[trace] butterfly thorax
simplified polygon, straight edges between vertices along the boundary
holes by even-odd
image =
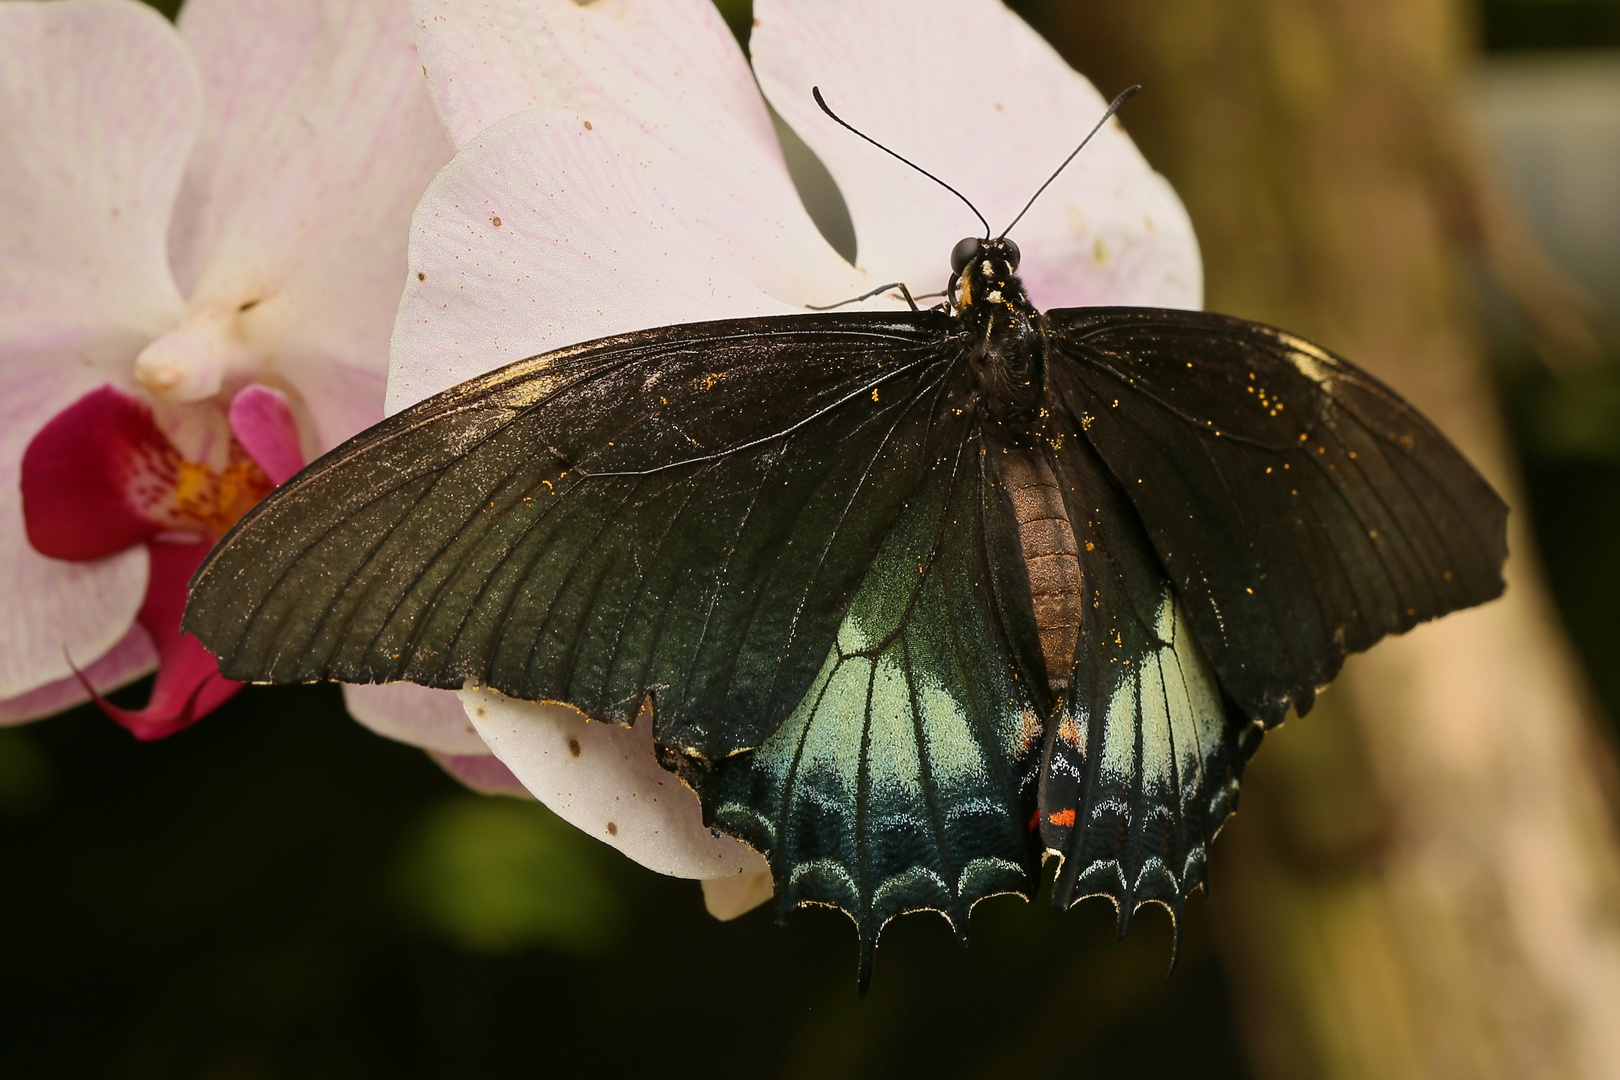
[[[1016,272],[1018,257],[1016,246],[1005,240],[977,241],[977,252],[954,274],[955,308],[971,342],[967,361],[972,365],[979,407],[1007,440],[1020,445],[1033,445],[1045,395],[1047,335],[1044,317],[1031,304]]]

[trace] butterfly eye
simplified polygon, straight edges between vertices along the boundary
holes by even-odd
[[[950,261],[953,273],[960,275],[971,261],[982,253],[983,241],[974,237],[969,237],[961,240],[953,248]]]
[[[1000,240],[1006,259],[1015,272],[1019,265],[1021,257],[1018,245],[1010,239],[1005,237]]]

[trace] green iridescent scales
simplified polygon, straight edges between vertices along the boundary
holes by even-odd
[[[851,913],[862,933],[864,979],[880,928],[895,915],[924,908],[941,912],[964,934],[972,904],[995,893],[1031,894],[1039,865],[1039,843],[1030,820],[1042,722],[1028,660],[1014,643],[1032,622],[1020,555],[977,440],[959,445],[938,461],[895,524],[859,586],[817,677],[792,715],[758,749],[720,762],[705,793],[715,825],[770,853],[782,914],[803,902],[829,903]]]

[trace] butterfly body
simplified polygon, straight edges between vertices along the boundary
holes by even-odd
[[[1055,695],[1067,687],[1081,616],[1080,600],[1082,581],[1077,544],[1062,495],[1042,440],[1051,407],[1047,382],[1049,331],[1045,318],[1030,302],[1017,273],[1019,251],[1011,241],[967,238],[953,252],[953,274],[946,293],[953,296],[953,310],[971,344],[968,361],[977,385],[971,407],[980,410],[987,437],[999,452],[989,456],[997,484],[1008,497],[1029,582],[1036,631],[1040,639],[1047,687]]]
[[[1269,327],[1205,313],[1124,308],[1033,309],[1017,277],[1017,248],[1004,239],[958,244],[946,310],[783,316],[661,327],[535,356],[427,399],[335,450],[267,498],[222,542],[194,580],[185,625],[218,655],[227,677],[264,681],[407,681],[572,704],[594,719],[629,725],[650,697],[661,759],[700,795],[706,821],[768,855],[782,915],[801,903],[833,904],[857,921],[866,973],[881,926],[902,911],[938,910],[961,931],[975,902],[1001,892],[1033,896],[1045,857],[1061,858],[1054,900],[1109,895],[1124,921],[1145,901],[1178,909],[1204,879],[1208,845],[1234,806],[1242,767],[1265,729],[1308,705],[1350,651],[1501,591],[1505,507],[1446,440],[1391,391],[1328,352]]]

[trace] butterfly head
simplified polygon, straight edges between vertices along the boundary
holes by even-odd
[[[1031,308],[1017,273],[1020,257],[1018,246],[1010,238],[983,239],[969,236],[956,244],[951,253],[952,278],[947,290],[960,312],[1005,309],[1018,314],[1027,314]]]

